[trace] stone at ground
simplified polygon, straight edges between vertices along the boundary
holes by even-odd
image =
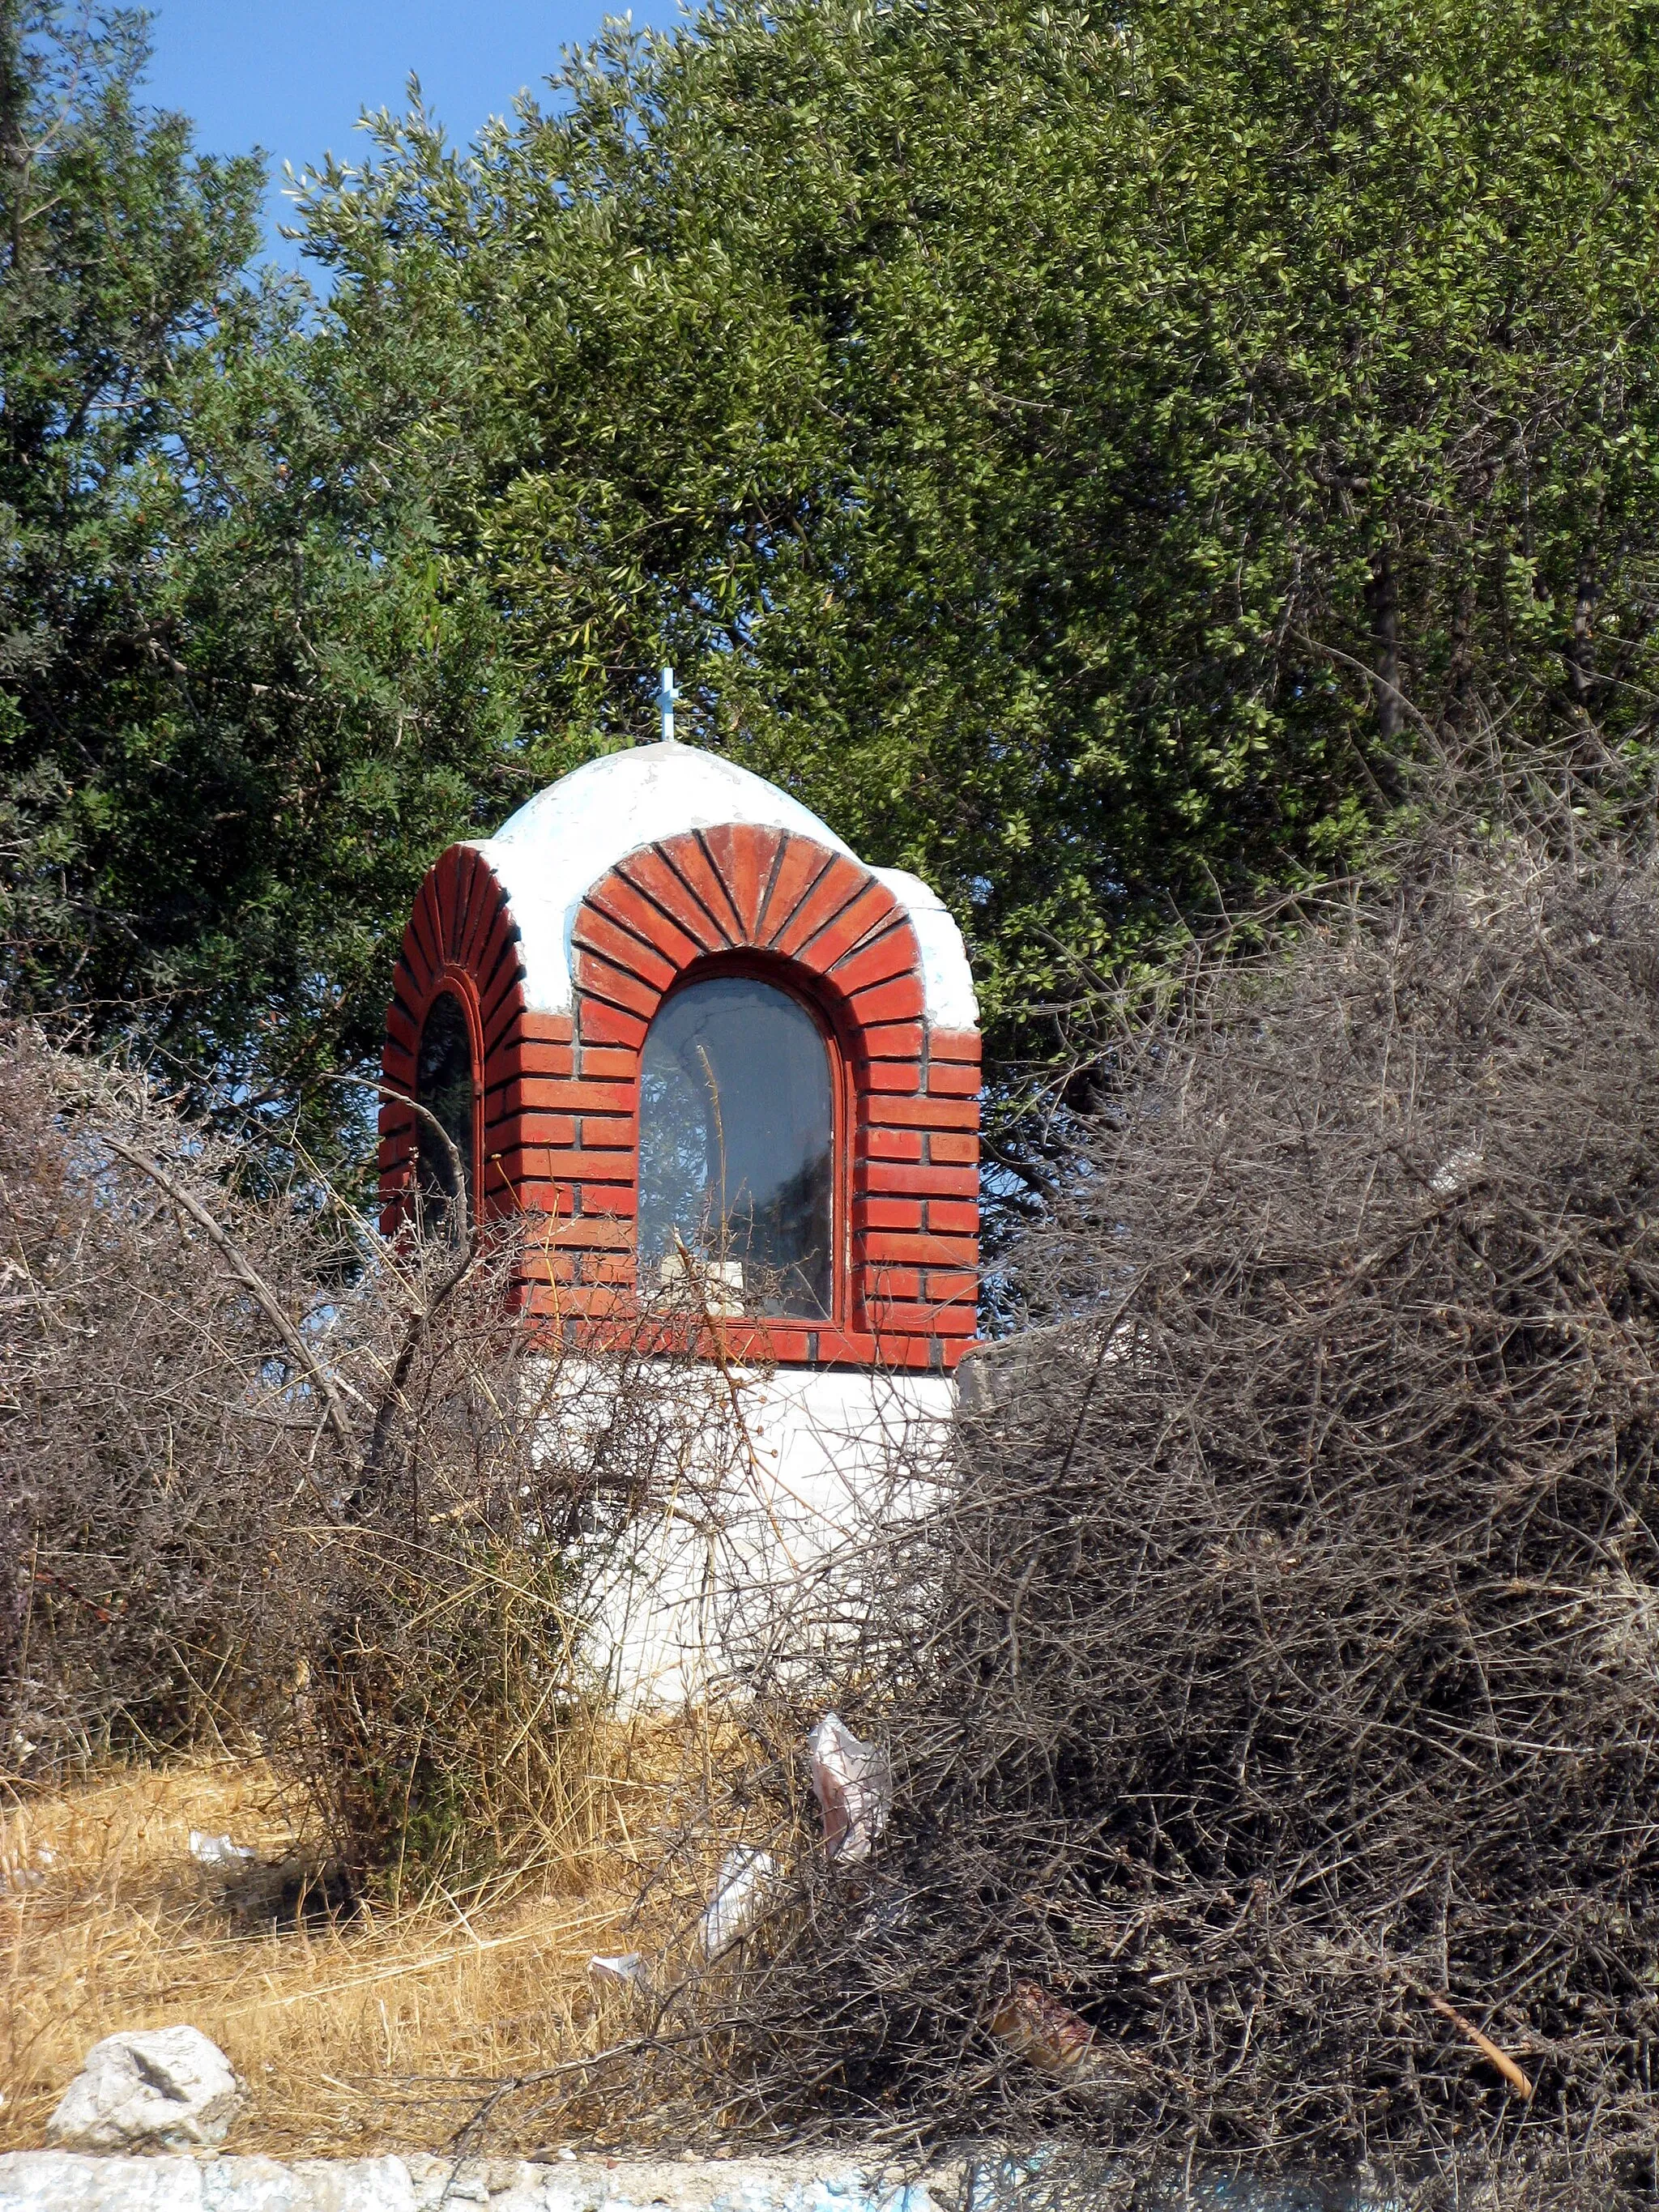
[[[240,2103],[240,2086],[228,2059],[203,2033],[186,2025],[154,2030],[117,2033],[94,2045],[46,2125],[47,2142],[64,2152],[112,2153],[214,2150],[222,2142]]]

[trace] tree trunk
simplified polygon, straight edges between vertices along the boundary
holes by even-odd
[[[1377,680],[1374,687],[1376,696],[1379,733],[1385,746],[1392,746],[1398,739],[1405,719],[1400,686],[1397,587],[1394,571],[1386,550],[1376,555],[1365,599],[1371,624],[1373,665]]]

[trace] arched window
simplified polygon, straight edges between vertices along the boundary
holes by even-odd
[[[751,976],[716,975],[693,983],[667,999],[646,1036],[641,1072],[638,1244],[641,1291],[647,1299],[685,1285],[689,1256],[700,1277],[698,1294],[720,1310],[745,1310],[778,1316],[829,1319],[833,1307],[833,1095],[829,1047],[812,1014],[787,992]]]
[[[444,990],[432,1000],[422,1030],[417,1063],[416,1100],[437,1119],[460,1158],[470,1216],[473,1207],[474,1079],[471,1038],[465,1010],[454,994]],[[431,1126],[423,1120],[417,1124],[418,1185],[431,1218],[447,1213],[457,1192],[453,1160]]]

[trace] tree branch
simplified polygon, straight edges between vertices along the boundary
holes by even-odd
[[[222,1257],[230,1273],[249,1291],[277,1333],[295,1364],[307,1374],[323,1397],[328,1421],[354,1469],[359,1463],[356,1440],[335,1383],[240,1248],[199,1202],[155,1160],[119,1137],[100,1132],[106,1147],[151,1180],[210,1240]],[[334,1510],[309,1470],[307,1478],[319,1501],[334,1518]]]

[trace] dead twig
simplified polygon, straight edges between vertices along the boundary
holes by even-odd
[[[173,1205],[201,1229],[221,1255],[229,1273],[252,1296],[298,1369],[309,1377],[325,1405],[326,1417],[349,1467],[358,1464],[356,1440],[335,1379],[308,1346],[248,1257],[202,1204],[156,1161],[125,1139],[104,1130],[101,1139],[110,1151],[139,1170],[164,1192]],[[337,1518],[337,1510],[325,1489],[307,1468],[307,1479],[313,1495],[331,1518]]]

